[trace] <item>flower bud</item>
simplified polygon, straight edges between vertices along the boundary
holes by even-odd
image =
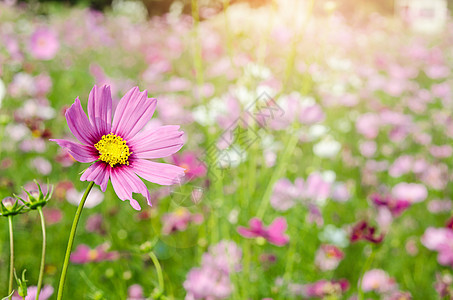
[[[0,206],[0,215],[3,216],[7,217],[8,216],[12,216],[21,213],[21,212],[25,205],[21,205],[18,200],[12,197],[6,197],[1,201]]]
[[[25,274],[26,270],[23,270],[21,279],[17,277],[15,270],[14,269],[14,274],[16,281],[18,287],[17,290],[19,296],[25,298],[27,295],[27,281],[25,278]]]
[[[52,186],[50,191],[49,191],[44,195],[40,186],[38,182],[35,179],[35,182],[38,188],[38,191],[35,190],[30,192],[24,189],[24,190],[28,196],[28,200],[21,199],[24,203],[25,205],[31,209],[36,209],[36,208],[45,206],[50,199],[51,199],[53,191],[53,186]]]

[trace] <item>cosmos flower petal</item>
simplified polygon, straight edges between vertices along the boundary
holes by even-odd
[[[184,143],[182,139],[184,132],[178,130],[180,126],[171,125],[167,126],[164,126],[138,133],[130,142],[132,149],[132,151],[137,158],[148,159],[161,158],[169,156],[180,150]]]
[[[132,197],[132,193],[136,190],[135,185],[129,182],[129,180],[124,180],[127,173],[126,168],[110,168],[110,178],[114,189],[117,195],[122,201],[129,200],[132,207],[136,210],[140,210],[141,208],[138,202]]]
[[[100,185],[104,193],[107,187],[109,171],[108,164],[98,161],[89,167],[82,175],[80,179],[82,181],[93,181],[98,185]]]
[[[284,217],[278,217],[269,225],[268,229],[270,233],[280,233],[284,232],[287,228],[287,223]]]
[[[112,99],[111,95],[110,86],[105,85],[101,87],[95,85],[91,91],[89,95],[87,108],[90,121],[96,132],[101,136],[110,133],[111,126],[112,110]]]
[[[86,145],[94,145],[99,140],[100,136],[96,133],[94,129],[90,123],[81,105],[80,101],[77,97],[75,101],[71,106],[66,112],[65,115],[69,128],[75,137],[82,143]]]
[[[97,160],[98,156],[93,147],[91,147],[73,142],[71,141],[60,139],[52,139],[50,140],[55,142],[61,147],[68,149],[70,154],[72,155],[74,159],[80,162],[85,163],[89,163]]]
[[[148,181],[162,185],[170,185],[174,184],[179,183],[181,179],[184,175],[184,168],[179,167],[174,165],[163,163],[158,163],[142,159],[138,159],[131,164],[134,172],[141,177]]]
[[[151,118],[155,110],[157,103],[156,99],[147,97],[147,91],[140,92],[137,86],[128,92],[120,101],[114,115],[112,127],[112,132],[122,137],[123,139],[128,140],[134,137],[146,124]]]
[[[258,236],[255,232],[245,227],[240,226],[240,227],[237,228],[238,233],[242,236],[246,238],[253,238]]]
[[[122,177],[127,178],[128,182],[133,189],[133,192],[142,194],[146,198],[149,205],[152,206],[152,204],[150,198],[150,194],[148,189],[141,179],[132,171],[128,168],[123,168],[119,171],[122,172]]]

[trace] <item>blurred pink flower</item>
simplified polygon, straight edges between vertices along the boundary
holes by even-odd
[[[404,199],[396,198],[389,195],[385,196],[376,193],[371,196],[372,203],[378,207],[384,207],[388,209],[392,214],[392,216],[396,217],[401,215],[401,213],[410,207],[411,203],[408,201]]]
[[[349,289],[349,283],[346,279],[334,280],[330,280],[322,279],[316,282],[308,284],[289,284],[288,288],[291,294],[304,297],[305,298],[318,298],[325,299],[330,297],[341,297],[341,295]]]
[[[292,207],[296,204],[296,200],[301,198],[303,189],[304,182],[302,178],[297,178],[293,185],[289,179],[284,178],[277,181],[274,186],[273,193],[271,197],[270,202],[273,208],[279,211],[286,211]]]
[[[106,231],[104,227],[103,218],[101,214],[97,213],[89,216],[86,222],[85,228],[87,232],[97,233],[101,235],[105,235]]]
[[[356,128],[358,132],[364,136],[369,139],[372,139],[376,138],[379,132],[380,123],[380,119],[378,115],[371,113],[365,113],[357,118],[356,123]]]
[[[386,293],[391,291],[397,288],[395,281],[391,278],[388,275],[384,270],[378,269],[373,269],[366,272],[363,276],[361,284],[363,292],[375,291],[378,293]]]
[[[421,237],[421,241],[424,246],[431,250],[438,251],[438,262],[442,265],[453,267],[453,229],[449,228],[438,228],[428,227],[425,231],[424,235]]]
[[[269,242],[273,244],[278,246],[282,246],[286,245],[289,241],[289,237],[283,233],[287,230],[287,224],[286,219],[282,217],[277,217],[267,228],[263,225],[262,221],[257,218],[252,218],[249,223],[250,228],[247,228],[240,226],[237,230],[239,234],[246,238],[254,238],[261,237],[265,239]]]
[[[27,289],[27,296],[24,298],[19,296],[17,292],[17,290],[12,297],[12,300],[24,300],[22,299],[29,300],[35,300],[36,298],[37,290],[37,286],[29,286]],[[45,300],[49,299],[52,295],[54,291],[53,287],[49,285],[44,285],[40,291],[39,300]]]
[[[428,192],[425,186],[421,184],[401,182],[394,186],[392,190],[392,195],[396,198],[401,199],[405,199],[411,203],[415,203],[423,201],[427,198],[428,194]]]
[[[201,267],[191,269],[187,276],[183,286],[187,292],[185,300],[206,299],[215,300],[228,298],[231,294],[233,287],[230,278],[230,273],[237,272],[242,268],[240,263],[242,256],[242,252],[241,251],[234,242],[222,241],[218,244],[210,247],[207,253],[203,254]]]
[[[184,169],[185,175],[184,179],[189,181],[198,178],[206,176],[207,169],[205,163],[199,160],[195,152],[186,151],[180,154],[175,154],[171,156],[172,163]]]
[[[40,60],[48,60],[53,59],[58,51],[60,46],[58,38],[55,32],[48,28],[37,28],[30,38],[29,49],[30,52],[33,57]]]
[[[181,207],[173,212],[164,214],[162,217],[162,235],[168,235],[176,231],[182,231],[186,230],[190,223],[199,224],[203,223],[203,215],[199,214],[192,214],[188,209]]]
[[[70,261],[75,264],[83,264],[95,262],[109,261],[113,261],[119,259],[119,253],[115,251],[107,252],[109,248],[108,244],[105,243],[100,245],[94,249],[92,249],[86,245],[83,244],[78,246],[74,252],[70,255]]]
[[[47,207],[43,209],[43,213],[45,217],[46,225],[52,225],[60,222],[63,216],[63,214],[61,210],[57,208],[47,208]]]
[[[451,156],[453,152],[453,148],[449,145],[445,145],[439,146],[434,145],[430,147],[429,150],[431,154],[432,155],[437,158],[447,158]]]
[[[440,213],[449,212],[452,208],[452,200],[448,199],[442,200],[436,199],[429,202],[428,203],[428,210],[432,213]]]
[[[375,154],[377,149],[377,145],[376,142],[372,141],[370,141],[360,142],[359,147],[360,153],[365,157],[371,157]]]
[[[130,286],[129,285],[127,300],[145,300],[143,289],[139,284],[134,284]]]
[[[340,249],[333,245],[323,244],[318,249],[315,255],[315,265],[322,271],[327,271],[336,269],[339,264],[344,257],[344,253]]]

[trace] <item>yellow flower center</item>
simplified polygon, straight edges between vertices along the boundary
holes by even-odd
[[[120,137],[112,133],[107,135],[103,135],[100,141],[94,145],[99,152],[100,155],[98,159],[107,163],[112,167],[117,164],[129,165],[128,158],[131,153],[128,146],[126,145],[126,141]]]

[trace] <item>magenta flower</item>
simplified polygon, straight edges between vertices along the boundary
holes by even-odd
[[[178,166],[184,168],[185,176],[186,180],[192,180],[201,177],[205,177],[207,170],[205,164],[199,161],[195,153],[193,152],[184,152],[183,154],[177,155],[173,155],[171,158],[172,162]]]
[[[362,221],[358,223],[352,228],[352,231],[350,237],[350,241],[352,242],[356,242],[362,240],[366,240],[368,241],[376,244],[381,243],[384,238],[384,234],[377,235],[375,227],[371,226],[366,221]]]
[[[254,238],[261,237],[265,239],[272,244],[279,246],[286,245],[289,241],[289,237],[283,233],[287,230],[287,223],[284,217],[277,217],[267,228],[263,225],[262,221],[257,218],[252,218],[249,223],[250,227],[251,228],[247,228],[240,226],[237,230],[239,234],[246,238]]]
[[[94,86],[90,93],[88,101],[88,119],[84,112],[79,99],[67,110],[65,115],[70,130],[80,143],[59,139],[53,139],[62,147],[68,149],[70,154],[78,161],[84,163],[93,163],[81,176],[81,181],[93,181],[100,186],[102,191],[105,192],[109,178],[116,193],[121,200],[129,200],[132,207],[140,211],[140,204],[132,197],[132,193],[139,193],[146,197],[149,205],[151,205],[150,194],[146,186],[138,176],[146,180],[162,185],[171,185],[179,182],[184,173],[184,168],[168,164],[153,162],[148,159],[164,158],[171,155],[178,151],[183,145],[182,137],[183,132],[179,131],[179,126],[172,125],[159,127],[148,130],[142,130],[151,118],[157,105],[157,99],[147,98],[147,91],[140,92],[138,87],[134,87],[126,93],[120,101],[112,118],[112,100],[110,86],[99,87]]]
[[[373,194],[371,197],[372,203],[378,207],[385,207],[391,212],[392,216],[396,217],[401,215],[403,211],[410,207],[411,204],[412,203],[406,200],[397,198],[390,196],[384,196],[377,194]]]
[[[111,261],[115,260],[119,258],[119,253],[115,251],[107,252],[109,245],[104,243],[100,245],[94,249],[92,249],[86,245],[79,245],[75,251],[71,254],[70,259],[71,262],[77,264],[82,264],[94,262]]]

